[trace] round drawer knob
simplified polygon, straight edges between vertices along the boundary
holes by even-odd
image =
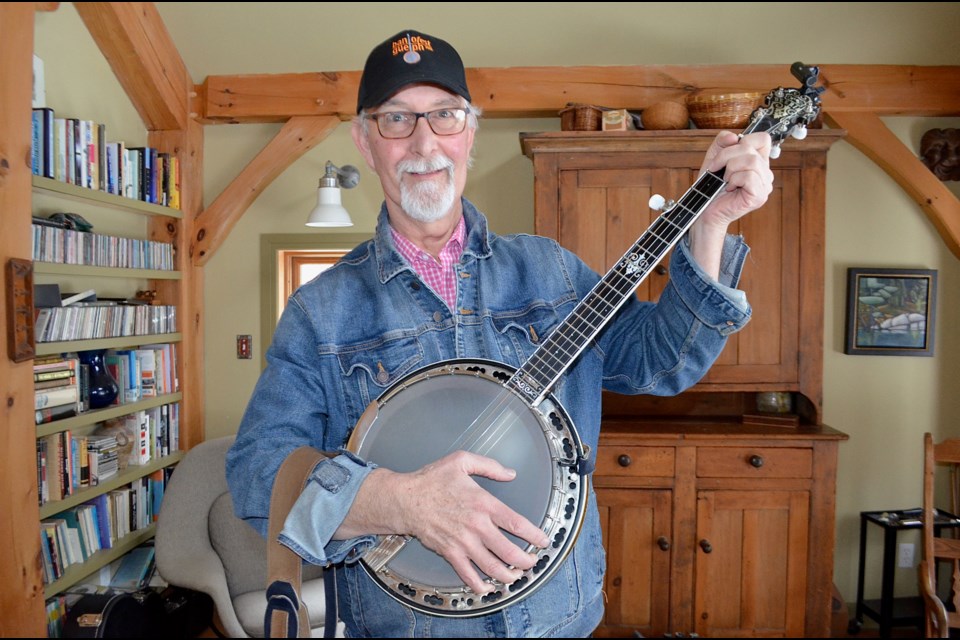
[[[656,266],[654,270],[656,274],[661,275],[666,275],[668,271],[666,267],[661,264]]]
[[[668,539],[664,536],[660,536],[657,540],[657,544],[660,549],[667,552],[670,548],[670,543]]]
[[[628,467],[632,464],[632,460],[630,456],[626,454],[622,454],[617,458],[618,464],[622,467]]]
[[[708,554],[712,552],[712,546],[707,539],[703,539],[699,541],[699,545],[704,552]]]
[[[754,455],[750,456],[749,460],[749,464],[755,468],[761,468],[764,464],[764,460],[762,456],[754,454]]]

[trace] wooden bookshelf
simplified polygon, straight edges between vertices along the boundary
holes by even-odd
[[[100,349],[120,349],[134,347],[138,345],[145,344],[179,342],[182,340],[182,333],[175,332],[173,333],[155,334],[94,339],[86,340],[77,340],[41,343],[36,344],[36,356],[59,354],[64,352],[81,351]]]
[[[112,548],[99,551],[90,556],[84,563],[69,566],[61,577],[44,587],[44,599],[50,598],[64,591],[88,578],[91,574],[121,557],[144,542],[153,538],[156,528],[155,523],[145,528],[132,532],[116,542]]]
[[[0,572],[0,637],[46,637],[45,600],[73,586],[154,535],[154,525],[124,537],[114,548],[96,553],[83,563],[69,567],[61,578],[44,586],[38,521],[145,475],[177,463],[184,454],[176,452],[136,469],[129,469],[103,483],[62,500],[38,506],[36,438],[68,429],[90,429],[101,420],[165,403],[180,402],[180,446],[183,451],[204,440],[202,401],[202,279],[199,267],[191,263],[188,243],[194,238],[194,221],[202,205],[202,125],[191,118],[188,110],[193,84],[152,3],[37,3],[0,3],[0,229],[0,262],[30,260],[32,201],[87,202],[85,210],[109,210],[114,220],[117,210],[146,220],[131,225],[139,230],[134,236],[174,244],[176,271],[126,269],[35,263],[33,272],[54,281],[63,277],[124,278],[134,286],[157,290],[156,304],[175,305],[183,333],[38,344],[36,355],[100,348],[122,348],[151,343],[178,342],[178,376],[181,392],[88,413],[54,423],[33,426],[33,362],[13,361],[10,341],[0,339],[0,376],[4,381],[3,423],[7,434],[0,452],[0,511],[10,516],[0,519],[0,546],[4,549]],[[176,155],[180,162],[180,210],[33,176],[24,158],[31,145],[30,120],[36,11],[75,10],[89,35],[104,56],[143,122],[147,146]],[[11,320],[7,310],[0,313],[9,334]]]
[[[79,415],[43,424],[37,425],[36,437],[41,437],[67,430],[73,430],[94,425],[100,422],[138,411],[181,401],[184,394],[178,393],[160,395],[135,402],[122,404],[101,409],[90,410]]]
[[[55,194],[59,197],[78,202],[93,202],[99,206],[115,208],[123,211],[147,215],[156,215],[174,218],[183,218],[180,210],[152,203],[145,202],[122,196],[59,181],[46,177],[31,175],[34,193],[40,193]]]
[[[80,490],[76,493],[61,500],[49,502],[40,507],[40,519],[48,518],[66,510],[84,503],[101,494],[112,491],[161,469],[165,468],[179,462],[183,455],[183,452],[177,452],[151,461],[147,465],[129,466],[123,471],[96,486]]]
[[[134,278],[160,280],[181,280],[181,273],[177,271],[120,268],[41,262],[34,262],[33,269],[35,274],[69,276],[99,277]]]

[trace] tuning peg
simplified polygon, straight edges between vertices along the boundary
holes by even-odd
[[[666,200],[660,194],[655,194],[648,200],[648,206],[652,209],[658,211],[668,211],[673,208],[676,204],[674,200]]]
[[[807,136],[808,130],[806,126],[802,125],[797,125],[791,130],[790,134],[794,139],[801,140],[805,139]]]
[[[771,149],[769,156],[772,159],[776,159],[780,157],[781,153],[781,147],[778,145],[774,145]]]

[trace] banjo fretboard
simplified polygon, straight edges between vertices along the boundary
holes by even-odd
[[[680,200],[664,211],[573,310],[570,314],[546,339],[506,384],[516,389],[535,407],[540,402],[560,377],[635,291],[648,274],[680,239],[704,210],[727,184],[715,173],[707,172],[702,175]]]

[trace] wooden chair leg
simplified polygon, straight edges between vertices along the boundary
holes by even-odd
[[[932,573],[927,568],[927,560],[919,562],[918,575],[920,591],[924,602],[924,617],[925,637],[930,638],[938,637],[943,638],[950,638],[946,608],[936,593],[936,585],[932,578]]]

